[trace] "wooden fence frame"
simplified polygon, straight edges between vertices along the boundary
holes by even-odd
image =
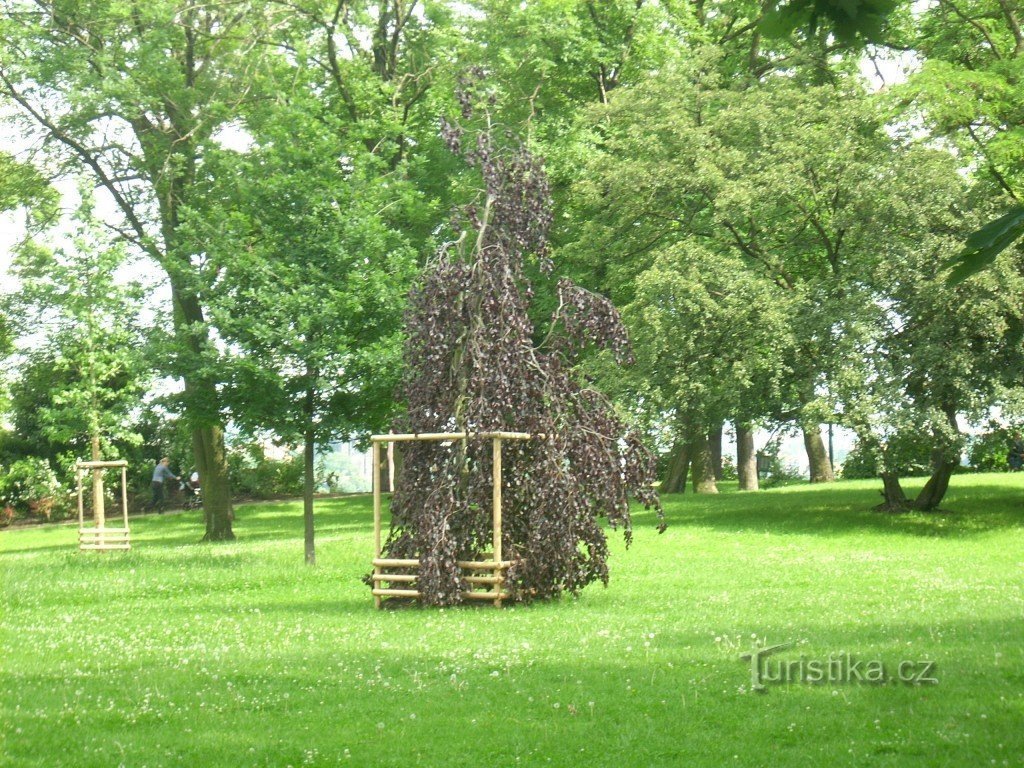
[[[79,519],[79,550],[127,550],[131,549],[128,517],[127,484],[126,474],[128,462],[123,460],[115,461],[83,461],[77,460],[75,466]],[[107,528],[105,518],[101,513],[94,527],[85,527],[83,489],[82,479],[87,472],[120,467],[121,483],[121,496],[123,520],[123,527]]]
[[[492,515],[493,519],[492,552],[485,554],[492,559],[479,561],[457,561],[461,569],[475,572],[490,571],[490,575],[468,575],[463,578],[471,585],[490,585],[489,591],[464,591],[464,599],[491,600],[497,608],[510,595],[503,591],[505,573],[512,563],[502,559],[502,440],[527,440],[544,436],[520,432],[492,431],[487,432],[459,432],[384,434],[371,436],[372,450],[372,478],[374,523],[373,594],[376,608],[381,609],[383,597],[403,597],[420,599],[422,593],[411,587],[418,578],[416,574],[387,572],[394,569],[408,570],[420,567],[420,559],[400,559],[382,558],[382,502],[380,476],[381,472],[381,445],[387,443],[421,441],[446,442],[474,439],[492,439],[493,468]],[[381,582],[409,584],[411,588],[380,587]]]

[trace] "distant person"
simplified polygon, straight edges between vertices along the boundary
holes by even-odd
[[[180,480],[169,468],[170,461],[168,457],[164,457],[157,464],[154,469],[152,477],[152,498],[149,507],[150,510],[156,509],[161,514],[163,513],[164,495],[164,483],[166,479]]]
[[[1019,430],[1012,432],[1009,443],[1008,462],[1011,471],[1020,471],[1024,466],[1024,441]]]

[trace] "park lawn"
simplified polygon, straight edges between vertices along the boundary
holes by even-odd
[[[376,611],[361,576],[368,568],[372,545],[370,500],[362,496],[318,502],[318,566],[302,563],[301,504],[294,502],[239,507],[234,544],[202,545],[198,512],[135,519],[130,553],[77,553],[73,525],[0,532],[2,643],[0,672],[0,766],[352,766],[663,765],[750,766],[1024,765],[1024,474],[956,476],[942,514],[893,516],[868,511],[880,499],[876,482],[860,481],[704,497],[666,497],[667,532],[658,536],[652,513],[637,513],[634,546],[627,551],[612,533],[611,582],[557,602],[510,608],[406,609]],[[879,659],[893,675],[900,661],[934,661],[935,684],[841,682],[769,684],[763,694],[751,691],[750,666],[739,655],[761,643],[795,642],[772,660]]]

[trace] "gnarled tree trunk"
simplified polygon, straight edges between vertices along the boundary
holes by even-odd
[[[902,488],[898,475],[894,473],[882,473],[883,489],[882,494],[884,499],[883,503],[873,508],[878,511],[897,512],[902,512],[906,511],[910,508],[910,504]]]
[[[937,509],[948,489],[950,478],[960,462],[960,454],[947,448],[936,448],[932,455],[932,475],[913,502],[913,508],[923,511],[931,511]],[[955,433],[959,434],[959,428],[954,407],[946,406],[944,410],[948,422]]]
[[[932,455],[932,473],[925,485],[912,502],[907,499],[900,485],[899,478],[893,473],[882,473],[884,503],[874,508],[880,511],[901,512],[910,510],[935,511],[947,492],[951,476],[960,462],[960,453],[947,446],[936,448]],[[948,406],[944,410],[949,424],[956,434],[960,434],[954,407]]]
[[[746,425],[736,424],[737,453],[737,470],[739,482],[739,491],[755,491],[759,489],[759,485],[753,429]]]
[[[936,467],[926,484],[914,500],[913,507],[918,510],[925,511],[932,511],[936,509],[946,494],[951,476],[960,461],[947,461]]]
[[[810,483],[833,482],[835,478],[828,454],[821,436],[820,425],[815,424],[802,427],[804,443],[809,463]]]

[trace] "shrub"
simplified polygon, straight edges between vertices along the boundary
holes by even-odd
[[[292,496],[301,494],[303,490],[303,460],[301,455],[279,460],[267,458],[259,445],[248,445],[229,452],[229,462],[233,491],[235,495],[260,499],[276,497],[285,495]]]
[[[969,462],[972,468],[978,471],[986,472],[1009,471],[1008,455],[1014,429],[1003,427],[994,427],[987,432],[971,437],[969,441],[968,454]]]
[[[46,460],[38,457],[30,457],[15,461],[0,477],[0,506],[4,511],[2,517],[9,521],[14,519],[35,518],[49,519],[66,514],[69,508],[68,494],[61,486],[54,471]]]
[[[721,480],[730,481],[738,480],[738,473],[735,461],[732,456],[726,455],[722,457],[721,476]]]
[[[839,475],[843,479],[871,479],[878,477],[878,463],[875,456],[869,451],[865,450],[861,443],[857,443],[846,456],[841,466]]]
[[[781,446],[781,438],[776,437],[769,441],[759,452],[759,462],[760,488],[766,488],[778,487],[806,481],[807,477],[796,465],[784,462],[780,456]]]

